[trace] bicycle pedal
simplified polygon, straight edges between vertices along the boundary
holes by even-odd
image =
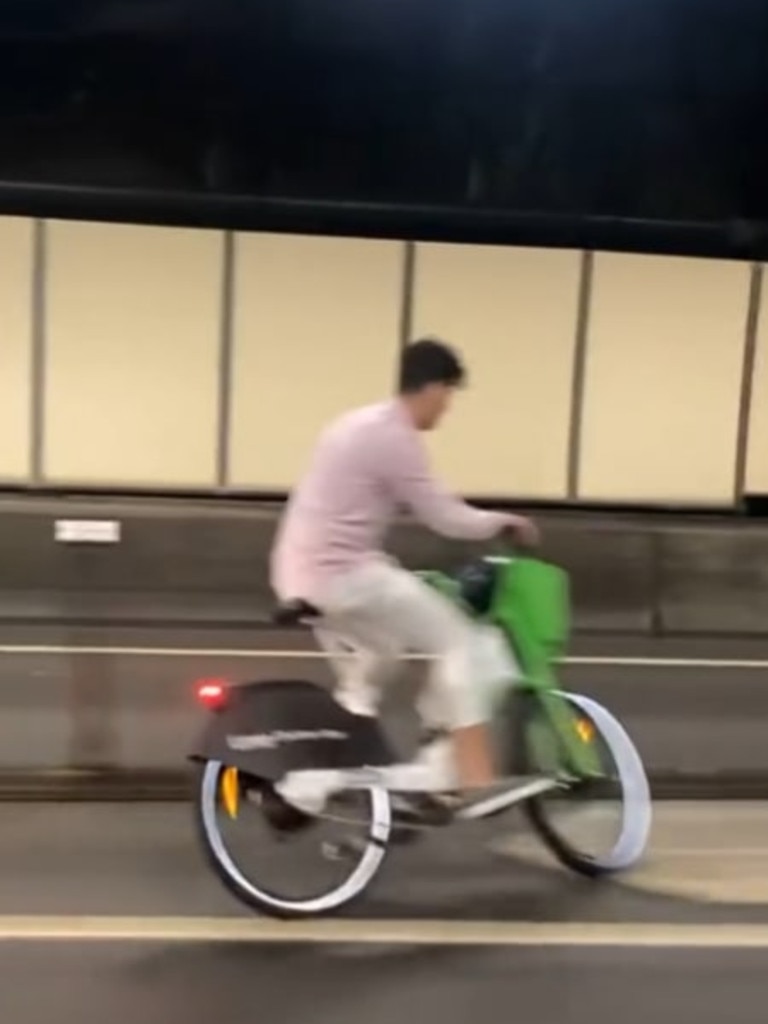
[[[268,825],[276,832],[284,835],[293,834],[307,828],[315,821],[313,817],[294,807],[286,801],[270,787],[262,787],[258,792],[257,802]]]
[[[338,862],[355,857],[359,857],[364,853],[367,846],[367,840],[360,838],[349,838],[338,843],[328,842],[323,842],[320,846],[325,859],[334,862]]]
[[[389,842],[402,845],[415,840],[421,833],[434,828],[445,827],[453,823],[455,814],[455,805],[449,795],[434,796],[430,794],[422,794],[418,796],[397,800],[393,809],[393,826]]]

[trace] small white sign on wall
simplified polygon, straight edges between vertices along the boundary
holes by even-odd
[[[121,538],[121,525],[119,521],[105,520],[56,520],[54,536],[57,542],[68,543],[111,544],[119,543]]]

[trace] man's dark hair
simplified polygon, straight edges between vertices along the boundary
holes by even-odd
[[[458,355],[444,342],[434,339],[425,338],[412,343],[404,349],[401,361],[399,387],[401,394],[412,394],[431,384],[443,384],[455,387],[461,387],[466,382],[466,371]]]

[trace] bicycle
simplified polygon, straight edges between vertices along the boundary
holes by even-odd
[[[201,685],[197,694],[209,713],[191,759],[199,765],[194,802],[199,835],[208,861],[228,891],[250,907],[277,918],[303,918],[336,912],[362,894],[373,880],[398,832],[392,811],[393,789],[386,769],[399,761],[377,719],[350,714],[323,686],[301,680],[273,680],[229,686],[215,681]],[[642,857],[648,842],[652,818],[650,791],[643,762],[622,724],[593,698],[566,691],[558,682],[557,667],[566,647],[570,626],[569,580],[564,570],[539,558],[506,556],[481,558],[472,571],[453,575],[430,571],[418,574],[501,640],[519,668],[520,676],[501,689],[492,718],[500,734],[502,790],[491,795],[486,791],[458,809],[456,822],[496,816],[519,803],[538,837],[563,866],[593,879],[629,869]],[[326,891],[294,899],[259,884],[242,871],[224,836],[224,822],[237,820],[244,800],[267,809],[272,786],[289,771],[322,771],[328,768],[344,773],[338,799],[342,806],[361,798],[365,810],[352,818],[334,816],[327,808],[316,820],[293,822],[296,829],[326,818],[363,830],[357,840],[322,846],[323,854],[349,864],[349,873]],[[607,851],[593,855],[568,840],[549,809],[547,795],[555,793],[573,802],[591,800],[604,807],[611,781],[618,781],[621,812],[618,836]],[[300,600],[279,608],[275,620],[283,625],[310,623],[319,613]]]

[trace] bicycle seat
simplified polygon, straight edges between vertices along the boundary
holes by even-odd
[[[309,602],[302,599],[292,599],[278,605],[273,614],[273,620],[276,625],[283,626],[297,625],[303,622],[319,618],[321,614],[319,610]]]

